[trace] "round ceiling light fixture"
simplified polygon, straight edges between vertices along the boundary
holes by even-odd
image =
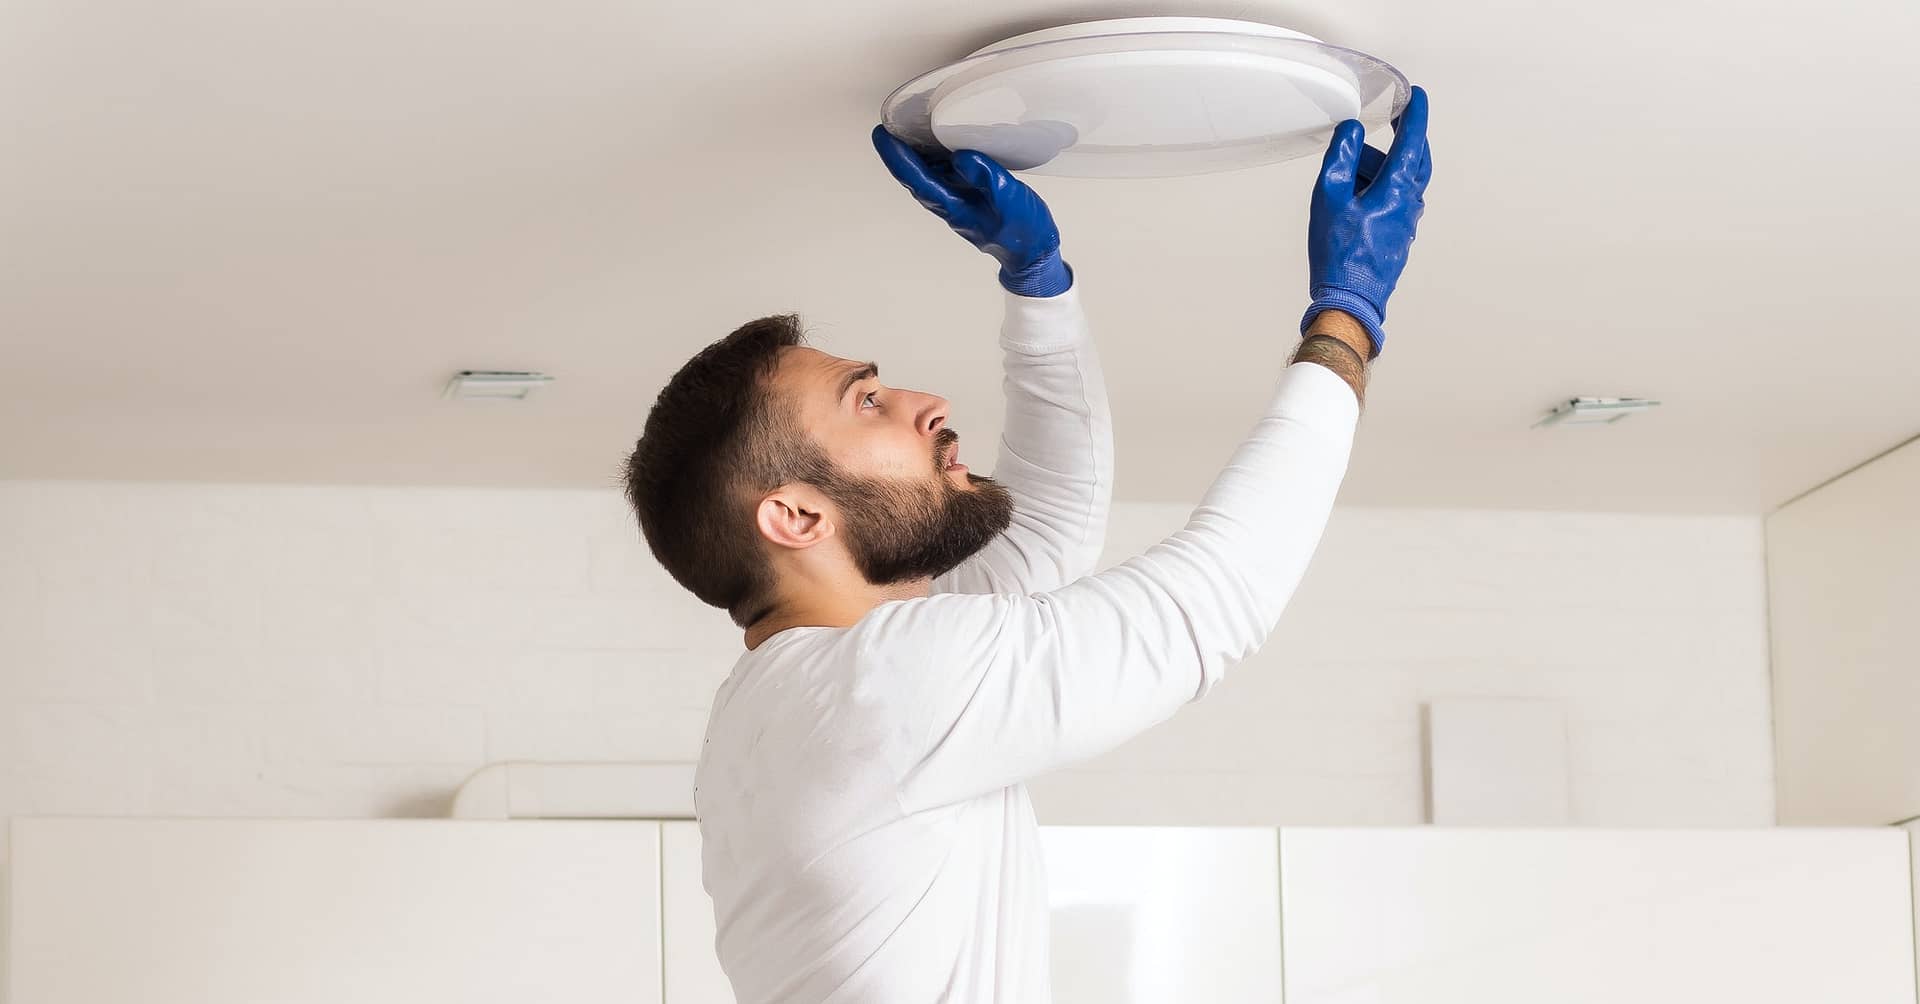
[[[882,122],[891,134],[922,150],[978,149],[1011,169],[1046,175],[1106,178],[1162,177],[1234,170],[1322,153],[1336,123],[1354,117],[1371,129],[1386,124],[1402,110],[1411,92],[1405,76],[1383,60],[1290,30],[1247,21],[1209,18],[1151,17],[1086,22],[1023,34],[980,49],[963,59],[920,76],[895,90],[883,103]]]

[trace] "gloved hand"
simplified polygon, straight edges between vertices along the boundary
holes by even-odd
[[[1072,284],[1071,271],[1060,257],[1060,234],[1044,201],[1034,191],[985,154],[964,149],[947,156],[921,154],[887,132],[883,126],[874,127],[873,144],[889,171],[925,208],[946,221],[955,232],[1001,263],[1000,280],[1005,289],[1023,296],[1048,297],[1065,292]]]
[[[1427,138],[1428,105],[1425,90],[1416,86],[1401,116],[1394,122],[1396,133],[1390,150],[1385,154],[1364,145],[1364,128],[1357,120],[1344,121],[1336,128],[1312,196],[1308,240],[1311,303],[1300,324],[1303,334],[1317,315],[1331,308],[1351,314],[1367,331],[1376,357],[1383,347],[1386,304],[1405,266],[1418,221],[1424,209],[1424,193],[1432,171]]]

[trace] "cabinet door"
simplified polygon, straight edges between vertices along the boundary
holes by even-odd
[[[661,824],[665,997],[667,1004],[734,1004],[735,998],[715,954],[715,920],[711,900],[703,889],[701,863],[701,841],[697,823],[690,821],[671,821]]]
[[[1896,830],[1628,831],[1322,830],[1288,829],[1281,832],[1287,1004],[1616,1004],[1623,1001],[1736,1001],[1742,1004],[1804,1004],[1813,1000],[1857,1004],[1915,1004],[1905,836]]]
[[[27,1004],[515,1004],[547,1000],[584,1004],[642,1004],[661,1001],[658,824],[648,822],[15,819],[12,830],[10,957],[10,1000]]]
[[[1170,1001],[1203,1001],[1219,1004],[1279,1002],[1281,993],[1280,904],[1276,830],[1241,828],[1043,827],[1051,912],[1054,1004],[1163,1004]]]

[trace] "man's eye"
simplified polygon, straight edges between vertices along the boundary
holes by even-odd
[[[877,392],[871,392],[871,391],[865,394],[862,401],[869,403],[872,407],[877,407],[877,403],[873,400]]]

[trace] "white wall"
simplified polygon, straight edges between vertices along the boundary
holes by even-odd
[[[1780,819],[1791,825],[1878,825],[1920,816],[1920,621],[1913,616],[1920,601],[1920,439],[1888,453],[1782,507],[1765,521],[1769,562],[1772,657]]]
[[[1273,640],[1204,700],[1112,755],[1034,786],[1042,821],[1238,824],[1409,824],[1423,821],[1422,704],[1435,698],[1535,697],[1560,703],[1566,716],[1571,822],[1577,825],[1765,826],[1773,823],[1762,533],[1756,517],[1678,517],[1530,512],[1341,509]],[[1184,506],[1134,506],[1118,508],[1105,560],[1120,561],[1183,523]]]
[[[654,565],[616,492],[0,482],[0,813],[297,816],[439,815],[464,776],[491,760],[692,759],[698,752],[709,694],[728,671],[739,640],[723,614],[692,601]],[[1037,786],[1045,822],[1408,823],[1422,819],[1420,703],[1435,696],[1502,695],[1557,699],[1567,706],[1574,821],[1587,824],[1766,825],[1772,815],[1760,526],[1756,519],[1376,510],[1343,510],[1278,638],[1204,702],[1125,749]],[[1120,505],[1111,541],[1115,561],[1179,524],[1183,507]]]
[[[1911,902],[1914,913],[1914,943],[1916,967],[1916,987],[1920,989],[1920,818],[1902,824],[1909,836],[1909,864],[1912,880]]]

